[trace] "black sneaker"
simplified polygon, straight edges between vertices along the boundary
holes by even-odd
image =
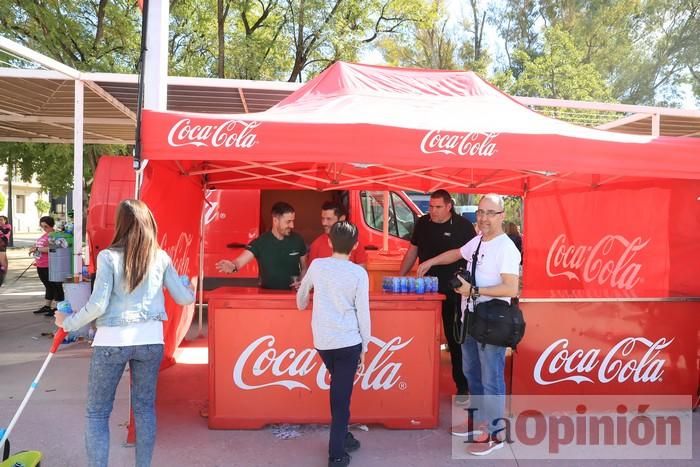
[[[355,438],[352,434],[351,432],[347,432],[346,435],[344,442],[344,447],[347,452],[351,452],[355,451],[359,449],[361,445],[360,441]]]
[[[53,309],[49,308],[44,314],[44,316],[50,317],[54,317],[56,309]]]
[[[43,314],[47,312],[51,311],[51,310],[50,306],[45,305],[32,313],[37,314]]]
[[[351,457],[349,454],[345,454],[343,457],[335,458],[329,457],[328,463],[328,467],[346,467],[350,464]]]

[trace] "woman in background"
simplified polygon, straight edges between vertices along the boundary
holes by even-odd
[[[94,288],[88,303],[76,313],[66,316],[62,313],[56,313],[56,324],[67,331],[74,331],[96,319],[97,330],[94,337],[88,384],[88,395],[86,411],[86,446],[89,467],[103,467],[109,464],[109,421],[117,387],[127,362],[131,373],[131,402],[136,424],[136,467],[150,467],[155,441],[156,428],[155,407],[156,385],[163,352],[163,321],[167,320],[164,301],[163,286],[167,288],[173,299],[181,305],[194,303],[194,291],[180,280],[169,256],[159,248],[157,241],[157,227],[152,214],[144,202],[136,200],[126,200],[118,205],[114,239],[109,247],[98,254]]]
[[[9,243],[10,235],[12,226],[8,222],[8,218],[3,215],[0,218],[0,287],[3,283],[8,270],[8,263],[6,251],[7,247]]]
[[[54,316],[57,302],[64,301],[64,294],[61,282],[51,282],[49,279],[49,234],[54,232],[55,220],[50,216],[44,216],[40,218],[40,227],[45,233],[37,239],[34,247],[30,248],[29,254],[36,256],[35,264],[38,275],[45,288],[45,305],[33,312],[36,314],[43,313],[47,316]]]
[[[522,255],[522,238],[518,224],[509,220],[506,224],[505,232],[508,236],[513,242]]]

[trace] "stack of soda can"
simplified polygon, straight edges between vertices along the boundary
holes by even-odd
[[[414,293],[418,294],[433,293],[437,293],[438,289],[438,281],[437,277],[427,276],[419,278],[403,276],[401,277],[389,276],[385,276],[382,283],[382,287],[385,292],[392,293]]]

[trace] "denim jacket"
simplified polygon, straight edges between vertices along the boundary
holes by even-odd
[[[159,250],[140,284],[131,292],[126,292],[123,261],[125,257],[120,249],[105,249],[98,254],[97,261],[96,276],[93,291],[88,302],[81,310],[66,317],[62,327],[67,331],[74,331],[94,320],[97,326],[120,326],[152,320],[166,321],[166,317],[163,288],[165,286],[176,303],[183,305],[192,304],[195,298],[192,290],[181,283],[177,273],[172,265],[171,259],[165,251]]]

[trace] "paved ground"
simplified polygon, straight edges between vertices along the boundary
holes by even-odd
[[[28,248],[34,245],[35,240],[43,233],[40,232],[14,232],[13,238],[14,240],[14,248]]]
[[[207,377],[206,365],[178,365],[161,373],[161,387],[172,389],[159,391],[158,412],[159,431],[153,466],[232,466],[249,467],[268,466],[323,467],[327,440],[327,428],[316,426],[298,428],[302,436],[289,440],[277,439],[270,428],[251,431],[208,431],[202,409],[207,406],[203,382]],[[12,434],[13,450],[40,449],[45,457],[42,466],[79,467],[86,465],[83,444],[84,421],[83,417],[90,350],[86,343],[64,345],[52,362]],[[40,335],[53,329],[51,319],[30,313],[42,305],[43,289],[32,267],[19,282],[13,281],[31,262],[26,249],[14,249],[9,252],[11,268],[6,285],[0,288],[0,427],[8,424],[45,357],[50,345],[50,338]],[[615,466],[643,467],[648,466],[681,467],[700,466],[700,413],[694,413],[693,442],[696,452],[693,460],[670,460],[550,461],[517,459],[516,450],[509,447],[485,459],[454,460],[451,456],[452,439],[447,432],[450,416],[449,398],[446,392],[441,398],[441,427],[434,430],[388,430],[370,425],[368,433],[356,432],[364,447],[353,456],[352,467],[409,466],[421,467],[469,465],[523,466],[534,467],[553,465],[594,467]],[[128,410],[126,377],[119,388],[111,421],[111,466],[133,466],[133,449],[123,446]],[[189,346],[195,346],[202,341],[190,341]]]

